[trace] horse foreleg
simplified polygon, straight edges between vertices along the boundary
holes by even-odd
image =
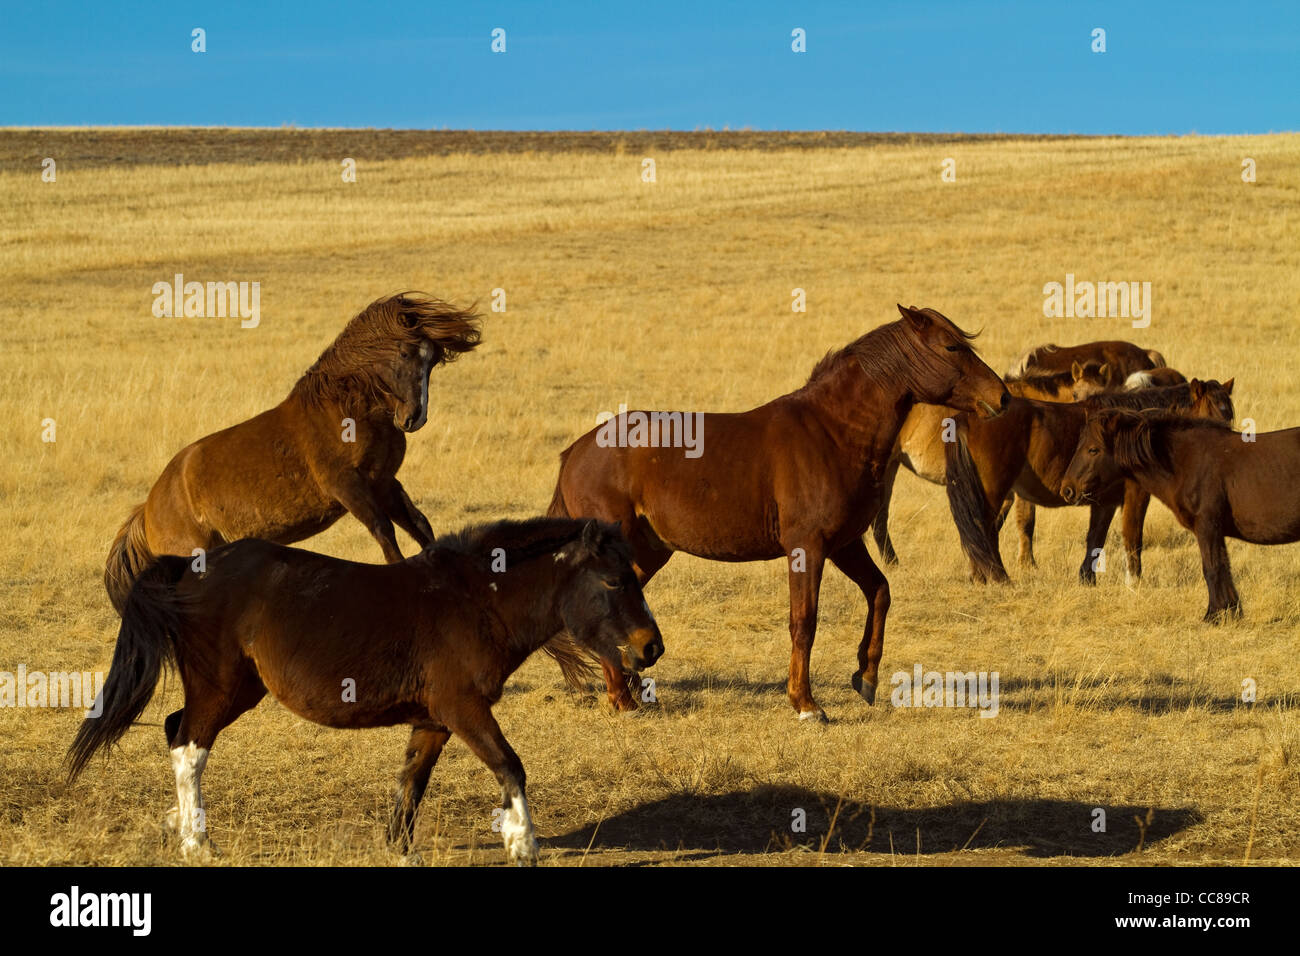
[[[1104,567],[1104,548],[1108,531],[1117,506],[1110,504],[1094,504],[1090,506],[1089,527],[1086,538],[1086,552],[1079,570],[1079,576],[1081,583],[1089,585],[1096,584],[1096,570]]]
[[[651,541],[638,525],[634,517],[619,522],[633,548],[634,559],[633,566],[639,582],[643,587],[667,562],[674,553]],[[642,691],[641,679],[638,673],[626,671],[603,660],[601,666],[605,679],[609,704],[615,712],[632,712],[638,709],[638,696]]]
[[[825,713],[812,697],[810,685],[810,657],[816,629],[820,583],[825,559],[820,546],[794,546],[789,549],[790,632],[792,645],[790,671],[788,681],[788,698],[802,720],[813,719],[825,722],[827,718]]]
[[[1096,584],[1096,572],[1105,568],[1104,550],[1107,536],[1116,508],[1113,504],[1092,504],[1089,509],[1089,527],[1086,535],[1084,559],[1079,570],[1080,583],[1091,585]]]
[[[873,704],[878,684],[878,672],[883,650],[885,622],[890,604],[890,589],[884,576],[872,560],[864,544],[858,539],[831,555],[831,562],[858,586],[868,603],[868,611],[862,639],[858,649],[858,670],[851,677],[851,685],[869,704]]]
[[[345,509],[362,523],[381,546],[385,560],[389,563],[399,563],[404,559],[396,541],[394,525],[369,484],[354,470],[345,477],[331,485],[327,489]]]
[[[413,538],[422,549],[433,542],[434,536],[431,526],[426,517],[412,501],[402,485],[394,478],[391,483],[388,494],[388,515],[393,522]]]
[[[1240,617],[1243,613],[1240,599],[1232,578],[1228,553],[1224,536],[1218,529],[1218,522],[1200,518],[1195,529],[1201,554],[1203,573],[1207,586],[1209,601],[1204,618],[1206,622],[1219,623],[1227,617]]]
[[[400,853],[405,854],[409,849],[414,830],[414,821],[431,773],[450,735],[450,731],[440,726],[420,725],[412,729],[406,752],[406,762],[399,777],[394,808],[390,819],[387,836],[388,842]]]
[[[502,801],[499,825],[509,860],[517,865],[535,865],[540,857],[526,798],[526,777],[522,763],[504,737],[486,701],[475,701],[471,704],[458,707],[453,717],[447,720],[448,725],[491,770],[502,786]]]
[[[1142,573],[1142,565],[1141,561],[1143,544],[1144,522],[1151,498],[1150,494],[1134,482],[1126,481],[1123,508],[1123,534],[1125,542],[1127,559],[1126,572],[1126,584],[1131,588],[1139,583]]]
[[[1037,567],[1033,552],[1033,545],[1036,521],[1036,506],[1022,497],[1015,496],[1015,510],[1016,522],[1019,533],[1019,543],[1018,562],[1023,567]]]

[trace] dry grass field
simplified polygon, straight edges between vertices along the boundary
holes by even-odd
[[[519,138],[442,137],[386,153],[384,133],[345,133],[295,154],[293,133],[72,132],[0,131],[0,670],[107,670],[117,625],[100,580],[109,540],[172,455],[188,442],[274,405],[356,311],[379,295],[413,287],[465,303],[506,290],[506,312],[486,314],[483,347],[433,376],[429,425],[412,437],[401,480],[438,530],[546,510],[563,447],[623,401],[634,407],[740,411],[798,387],[824,352],[896,317],[895,302],[934,307],[982,334],[977,346],[997,372],[1031,344],[1132,337],[1190,375],[1236,380],[1237,413],[1267,430],[1300,424],[1295,307],[1300,300],[1300,137],[1129,139],[782,139],[771,134]],[[526,767],[543,864],[961,865],[1294,863],[1300,856],[1300,549],[1229,544],[1246,619],[1220,628],[1201,624],[1206,599],[1195,542],[1157,502],[1148,519],[1145,581],[1130,591],[1115,557],[1094,590],[1075,583],[1087,516],[1079,508],[1039,513],[1036,571],[1016,567],[1013,529],[1002,532],[1011,587],[970,585],[942,489],[900,474],[893,509],[896,566],[878,702],[870,708],[848,686],[867,605],[849,581],[828,568],[813,659],[813,690],[833,721],[821,727],[798,722],[783,693],[789,655],[784,563],[723,565],[678,555],[646,590],[668,648],[653,670],[659,703],[631,719],[606,713],[598,693],[570,694],[549,659],[534,657],[513,678],[495,712]],[[268,699],[220,736],[203,781],[218,864],[393,864],[382,835],[406,729],[347,732],[312,726]],[[0,709],[0,864],[171,864],[160,822],[175,793],[160,721],[180,700],[173,681],[114,755],[66,786],[60,761],[81,717],[72,709]],[[415,841],[426,864],[501,864],[505,853],[491,825],[499,791],[489,772],[454,737],[432,778]],[[237,319],[153,318],[151,286],[180,272],[188,279],[261,282],[261,325],[241,330]],[[1152,325],[1135,331],[1126,319],[1045,319],[1042,286],[1070,273],[1080,280],[1152,282]],[[891,707],[888,674],[925,670],[999,672],[1001,709],[989,720],[968,709]],[[378,545],[348,517],[304,547],[378,562]],[[340,160],[357,158],[357,183],[341,182]],[[41,157],[57,159],[57,182],[41,182]],[[1242,158],[1258,162],[1258,182],[1242,183]],[[790,311],[794,288],[806,290],[807,313]],[[644,157],[656,159],[656,183],[640,180]],[[955,159],[956,183],[941,182],[940,163]],[[1241,702],[1246,678],[1259,685],[1255,704]],[[806,810],[807,832],[791,832],[794,810]],[[56,420],[56,442],[41,441],[45,418]],[[1093,832],[1094,807],[1106,810],[1106,832]]]

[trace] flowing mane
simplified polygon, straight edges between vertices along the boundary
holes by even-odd
[[[1212,418],[1192,418],[1162,409],[1135,410],[1111,407],[1092,416],[1107,437],[1112,456],[1119,468],[1130,471],[1157,471],[1168,474],[1173,471],[1169,438],[1171,433],[1196,430],[1234,431],[1230,424]]]
[[[351,320],[295,385],[293,391],[315,405],[352,396],[374,396],[383,390],[375,369],[402,347],[427,342],[435,347],[434,366],[450,362],[479,345],[481,334],[476,321],[482,317],[472,308],[462,309],[440,299],[418,292],[404,292],[375,300]]]
[[[919,348],[905,321],[900,320],[876,328],[840,349],[829,351],[814,367],[805,386],[813,384],[845,361],[856,360],[870,378],[895,378],[916,368],[935,375],[942,374],[942,362],[928,349]],[[917,310],[965,340],[974,340],[978,334],[966,332],[945,316],[930,307]]]

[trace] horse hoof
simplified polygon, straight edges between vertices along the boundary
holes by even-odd
[[[801,722],[806,721],[812,721],[824,724],[829,723],[829,719],[825,713],[820,707],[813,710],[802,711],[798,714],[798,718]]]
[[[535,839],[531,837],[512,841],[508,849],[508,855],[511,863],[517,866],[537,866],[540,856],[539,847]]]
[[[180,856],[186,863],[205,863],[211,861],[214,849],[210,841],[205,837],[201,839],[197,837],[192,836],[184,838],[180,846]]]
[[[876,684],[865,682],[860,674],[856,673],[851,676],[851,683],[853,688],[865,701],[868,705],[874,705],[876,690]]]

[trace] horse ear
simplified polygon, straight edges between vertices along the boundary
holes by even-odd
[[[1202,398],[1205,392],[1205,385],[1201,380],[1193,378],[1189,384],[1189,393],[1192,401],[1197,401]]]
[[[1100,366],[1099,375],[1104,383],[1108,385],[1112,384],[1112,379],[1113,371],[1109,363],[1104,363]]]
[[[1073,381],[1078,382],[1083,377],[1084,369],[1077,360],[1072,362],[1071,373]]]
[[[1227,395],[1231,395],[1232,393],[1235,377],[1230,379],[1223,383],[1223,387]]]
[[[598,523],[595,519],[591,519],[585,524],[582,535],[582,544],[585,549],[593,554],[598,551],[600,542],[600,528]]]
[[[929,324],[929,317],[914,307],[904,307],[898,303],[900,313],[914,331],[920,332],[927,328]]]

